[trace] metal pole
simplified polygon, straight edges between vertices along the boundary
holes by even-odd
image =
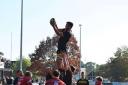
[[[22,40],[23,32],[22,34],[23,30],[23,0],[21,0],[21,30],[20,43],[20,69],[22,72]]]
[[[79,75],[81,75],[81,56],[82,58],[81,53],[81,26],[83,25],[79,24],[80,30],[80,74]],[[81,76],[79,76],[79,77],[80,77]]]
[[[10,59],[12,62],[12,31],[11,34],[11,48]]]

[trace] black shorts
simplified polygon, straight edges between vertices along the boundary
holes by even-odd
[[[65,50],[57,50],[57,54],[66,53],[68,52]]]

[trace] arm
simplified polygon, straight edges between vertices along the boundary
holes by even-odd
[[[69,43],[73,43],[71,44],[77,43],[76,39],[73,34],[72,36],[71,34],[70,40],[69,38]]]
[[[63,34],[60,28],[59,30],[58,27],[54,25],[55,26],[52,26],[56,34],[60,36],[63,36]]]
[[[77,82],[77,85],[79,85],[79,79]]]
[[[45,84],[46,85],[50,85],[50,81],[48,79]]]
[[[89,85],[89,81],[87,79],[87,85]]]
[[[14,80],[13,84],[16,85],[18,81],[18,77],[17,76]]]

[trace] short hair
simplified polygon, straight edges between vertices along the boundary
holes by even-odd
[[[17,70],[16,73],[23,72],[21,70]]]
[[[85,74],[82,70],[81,75],[82,76],[86,75]]]
[[[73,27],[73,23],[69,21],[66,23],[68,24],[72,27]]]
[[[81,73],[82,74],[84,74],[83,70]]]
[[[31,77],[32,75],[30,71],[26,71],[25,74],[25,76],[27,76]]]
[[[16,73],[16,75],[23,76],[24,74],[22,70],[17,70]]]
[[[16,73],[19,73],[23,74],[23,71],[21,70],[17,70]]]
[[[103,77],[99,76],[98,77],[97,75],[96,80],[101,81],[103,81]]]
[[[53,76],[58,77],[59,77],[60,74],[58,70],[55,70],[52,72]]]

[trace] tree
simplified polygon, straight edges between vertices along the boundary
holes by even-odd
[[[30,54],[30,56],[32,64],[29,68],[29,70],[31,70],[33,72],[37,71],[35,72],[39,75],[45,75],[45,74],[47,67],[55,68],[55,63],[57,56],[56,52],[57,48],[57,45],[58,37],[56,36],[51,37],[53,38],[47,37],[46,40],[41,41],[38,47],[36,47],[35,52]],[[79,69],[79,64],[80,60],[79,62],[80,58],[79,47],[77,46],[77,42],[75,36],[72,41],[73,42],[69,42],[67,46],[68,51],[69,59],[70,64],[74,66],[78,69]]]
[[[30,59],[24,58],[23,59],[22,65],[23,69],[22,69],[24,73],[31,64]],[[11,70],[12,68],[14,75],[18,69],[21,69],[19,68],[20,64],[20,60],[15,61],[11,66]]]
[[[106,74],[108,76],[109,75],[106,70],[107,70],[106,67],[107,69],[106,64],[101,64],[103,65],[96,65],[95,76],[101,76],[105,78],[106,78]]]
[[[4,53],[2,52],[0,52],[0,56],[4,55]]]
[[[125,46],[126,47],[118,48],[114,55],[114,57],[111,57],[105,65],[99,66],[101,67],[97,70],[103,71],[101,73],[105,72],[104,73],[104,74],[101,75],[105,77],[106,77],[113,81],[127,81],[128,79],[128,48]]]
[[[0,52],[0,59],[1,59],[4,54],[3,52]],[[0,61],[1,61],[2,60],[0,60]]]
[[[85,65],[83,61],[81,61],[80,64],[81,64],[81,68],[85,68]]]
[[[92,62],[87,62],[85,65],[87,73],[88,74],[95,69],[96,64]]]
[[[94,75],[95,76],[94,74],[96,65],[96,63],[91,62],[87,62],[85,65],[88,78],[89,79],[94,79]]]

